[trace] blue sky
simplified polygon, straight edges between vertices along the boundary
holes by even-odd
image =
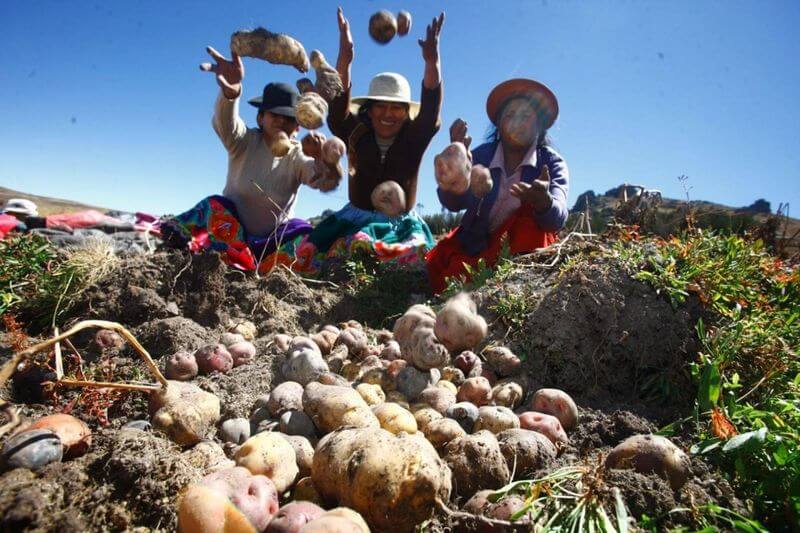
[[[740,206],[764,196],[774,206],[787,201],[800,213],[800,67],[796,57],[800,1],[573,1],[480,2],[465,0],[441,3],[417,0],[405,2],[342,2],[354,33],[353,94],[365,94],[371,76],[385,70],[406,74],[417,94],[424,69],[417,41],[428,21],[442,9],[447,13],[441,41],[444,84],[443,127],[427,151],[420,173],[419,201],[427,212],[439,211],[431,160],[448,143],[447,128],[457,116],[467,120],[476,139],[486,134],[485,98],[494,85],[511,77],[530,77],[548,84],[558,96],[562,114],[550,134],[569,165],[571,176],[570,204],[587,188],[602,192],[625,181],[660,188],[667,197],[686,197],[677,175],[688,175],[689,197]],[[232,31],[259,25],[298,37],[308,51],[319,48],[334,64],[337,53],[336,3],[305,1],[190,2],[40,1],[0,2],[0,46],[6,59],[0,81],[3,126],[0,130],[0,185],[36,194],[67,198],[117,209],[170,213],[186,210],[202,197],[222,191],[228,157],[209,125],[217,86],[212,75],[199,71],[207,43],[226,53]],[[415,19],[411,34],[381,47],[366,34],[369,15],[381,8],[409,10]],[[257,95],[268,80],[296,81],[297,70],[246,58],[245,96]],[[306,188],[300,194],[296,215],[307,217],[346,203],[346,183],[326,196]],[[243,118],[252,126],[256,112],[243,105]]]

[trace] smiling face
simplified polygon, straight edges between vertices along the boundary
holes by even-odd
[[[397,135],[405,122],[409,117],[409,108],[408,104],[396,102],[380,101],[373,101],[369,107],[367,114],[370,119],[373,128],[377,136],[383,138],[390,138]]]
[[[536,103],[524,98],[514,98],[504,106],[498,121],[498,129],[501,141],[506,145],[518,148],[526,148],[535,143],[541,131],[537,113]]]

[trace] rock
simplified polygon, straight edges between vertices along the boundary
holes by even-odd
[[[279,422],[280,431],[288,435],[295,435],[304,437],[313,442],[318,439],[316,431],[316,427],[310,417],[302,411],[293,410],[284,412],[281,416]]]
[[[142,431],[152,431],[152,426],[150,422],[146,420],[134,420],[123,425],[121,429],[134,429]]]
[[[179,351],[168,357],[165,366],[164,374],[167,379],[182,381],[187,381],[192,379],[197,376],[199,370],[197,361],[194,355],[186,351]]]
[[[67,414],[60,413],[46,416],[35,421],[24,431],[29,431],[39,429],[44,429],[49,430],[58,435],[64,448],[64,458],[72,458],[80,456],[87,452],[91,444],[91,431],[87,425],[82,421],[73,416]]]
[[[250,436],[250,421],[245,418],[233,418],[224,421],[221,425],[218,434],[221,440],[236,444],[241,444],[247,440]]]
[[[449,407],[445,413],[446,417],[453,419],[468,433],[472,432],[474,425],[478,418],[479,414],[479,408],[470,402],[458,402]]]
[[[4,468],[8,469],[19,468],[27,468],[31,470],[37,470],[48,464],[61,461],[63,453],[63,445],[58,435],[49,429],[27,430],[8,439],[0,452]]]
[[[214,372],[226,373],[230,371],[233,366],[233,358],[224,345],[220,344],[209,344],[198,349],[194,354],[199,370],[203,374],[208,374]]]

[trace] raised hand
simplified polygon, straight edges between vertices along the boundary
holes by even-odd
[[[237,98],[241,95],[242,89],[241,83],[244,76],[244,68],[241,58],[236,54],[232,52],[232,59],[228,60],[212,47],[208,46],[207,51],[211,57],[215,60],[216,64],[207,63],[200,63],[200,70],[208,72],[212,72],[216,74],[216,79],[226,98],[231,99]]]
[[[468,149],[472,139],[468,134],[468,125],[463,119],[457,118],[452,124],[449,130],[451,144],[453,142],[462,142]]]
[[[426,63],[438,63],[439,59],[439,37],[445,16],[443,11],[438,18],[434,18],[431,23],[426,27],[426,38],[423,40],[417,40],[422,49],[423,60],[424,59]]]
[[[548,166],[544,165],[539,177],[530,184],[520,182],[511,186],[509,190],[511,194],[519,199],[522,203],[530,205],[538,212],[546,211],[552,204],[552,199],[549,192],[550,179]]]
[[[354,45],[348,20],[344,17],[342,8],[340,6],[337,11],[337,17],[339,29],[339,53],[336,68],[342,81],[344,87],[349,89],[350,81],[350,69],[354,56]]]

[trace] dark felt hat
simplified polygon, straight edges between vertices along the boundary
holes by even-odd
[[[291,117],[295,117],[295,105],[299,95],[295,88],[288,84],[284,83],[269,83],[264,87],[262,96],[253,98],[247,102],[260,110]]]

